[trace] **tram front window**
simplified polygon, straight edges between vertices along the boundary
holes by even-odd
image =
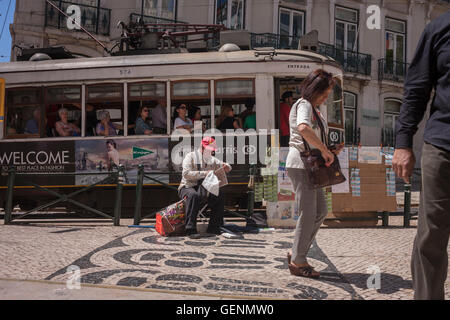
[[[9,89],[6,93],[6,110],[7,114],[6,129],[6,137],[13,138],[17,138],[26,136],[35,137],[44,136],[45,134],[44,130],[45,122],[41,117],[42,112],[41,97],[41,91],[37,88],[28,88],[24,89]]]
[[[87,91],[85,133],[86,136],[110,136],[123,135],[124,131],[123,102],[123,84],[103,84],[101,85],[95,85],[87,86]]]

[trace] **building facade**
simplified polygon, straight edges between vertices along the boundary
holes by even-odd
[[[128,22],[144,16],[145,21],[162,22],[184,22],[200,24],[221,24],[230,29],[250,30],[252,47],[298,48],[300,37],[313,30],[317,30],[319,37],[319,52],[331,56],[342,64],[345,70],[344,89],[344,114],[347,143],[371,146],[393,146],[395,121],[399,113],[402,100],[404,78],[422,32],[428,23],[450,9],[450,1],[431,0],[427,1],[411,0],[388,1],[384,0],[193,0],[76,0],[66,1],[52,0],[54,4],[67,13],[69,5],[76,4],[81,10],[81,24],[110,48],[120,39],[121,29],[117,27],[119,21]],[[36,47],[63,46],[76,55],[91,57],[104,56],[103,48],[84,33],[70,28],[66,18],[44,0],[17,0],[14,22],[10,27],[13,47],[11,55],[13,62],[20,51],[16,46],[26,48],[31,46]],[[422,139],[417,138],[414,147],[419,155]],[[417,136],[422,136],[423,124]]]

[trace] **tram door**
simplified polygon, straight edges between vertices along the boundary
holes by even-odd
[[[304,79],[300,78],[288,77],[290,78],[279,78],[275,79],[274,87],[275,99],[275,123],[276,127],[279,131],[280,142],[279,142],[281,147],[288,147],[289,124],[288,119],[290,108],[300,97],[300,93],[299,86]],[[292,95],[292,99],[286,99],[285,103],[282,98],[289,91]]]

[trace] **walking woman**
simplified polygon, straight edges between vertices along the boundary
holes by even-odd
[[[327,122],[320,113],[319,108],[327,99],[335,84],[332,74],[319,69],[309,74],[301,85],[301,98],[292,106],[289,116],[290,137],[289,148],[286,165],[288,175],[292,181],[300,214],[295,231],[295,237],[291,254],[288,253],[288,263],[291,274],[304,277],[317,278],[321,275],[309,265],[306,257],[314,239],[327,213],[327,207],[324,194],[322,189],[310,189],[305,174],[304,165],[299,154],[304,150],[304,140],[313,148],[319,149],[328,167],[334,160],[334,156],[327,146],[326,141],[322,141],[319,124],[320,120],[327,132]],[[336,153],[341,151],[343,145],[340,145]],[[319,120],[313,115],[318,114]]]

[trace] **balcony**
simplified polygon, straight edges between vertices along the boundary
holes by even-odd
[[[395,133],[393,129],[391,128],[383,128],[382,131],[382,145],[386,147],[395,147]]]
[[[72,5],[76,5],[80,7],[81,11],[81,26],[91,33],[107,36],[111,35],[110,34],[111,9],[80,4],[72,2],[52,0],[51,2],[57,6],[61,11],[66,12],[68,7]],[[45,27],[52,27],[60,29],[67,29],[67,18],[46,2]]]
[[[145,24],[171,24],[178,23],[187,24],[187,22],[176,20],[172,20],[170,19],[153,16],[144,15],[135,13],[131,13],[130,18],[130,22],[134,22],[135,24],[140,18],[144,23]]]
[[[379,80],[385,80],[402,83],[404,82],[409,64],[401,61],[395,61],[391,59],[385,59],[378,59],[378,76]]]
[[[291,49],[298,50],[299,45],[300,37],[289,36],[270,33],[251,33],[251,44],[252,48],[271,47],[278,49]]]
[[[319,43],[319,53],[323,55],[329,56],[338,62],[342,65],[345,72],[360,74],[367,76],[371,76],[371,64],[372,56],[369,54],[365,54],[353,51],[340,49],[332,45],[320,42]]]

